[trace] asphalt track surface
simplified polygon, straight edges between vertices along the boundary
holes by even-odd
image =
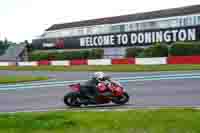
[[[110,105],[96,106],[88,107],[91,108],[125,108],[134,108],[157,107],[167,107],[171,106],[182,107],[180,106],[189,107],[196,107],[200,106],[200,78],[191,78],[189,79],[175,79],[153,80],[133,82],[124,82],[123,84],[126,89],[131,97],[130,101],[127,105],[123,106],[114,106]],[[0,112],[40,111],[47,110],[64,109],[68,110],[69,108],[64,105],[63,101],[63,97],[69,90],[65,85],[58,87],[52,87],[50,86],[46,87],[42,87],[38,86],[39,87],[30,89],[8,90],[0,90]],[[85,72],[41,72],[19,71],[0,71],[0,75],[34,75],[47,76],[57,81],[70,80],[85,80],[92,75],[91,73]],[[112,77],[117,78],[129,77],[146,76],[172,75],[181,74],[199,74],[200,76],[200,71],[194,71],[192,72],[169,72],[137,73],[109,73]]]

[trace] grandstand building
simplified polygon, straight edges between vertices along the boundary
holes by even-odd
[[[181,41],[198,41],[200,38],[200,5],[194,5],[190,6],[170,9],[141,13],[119,16],[104,18],[81,21],[61,24],[57,24],[53,25],[44,31],[42,35],[36,39],[33,40],[33,47],[40,49],[81,49],[100,48],[104,49],[104,58],[116,57],[120,57],[124,56],[127,47],[143,46],[148,46],[157,43],[161,43],[170,44],[174,42]]]

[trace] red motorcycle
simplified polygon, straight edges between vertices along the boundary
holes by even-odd
[[[71,92],[67,93],[64,97],[64,103],[68,106],[74,107],[78,107],[82,105],[106,104],[113,102],[112,103],[121,105],[127,103],[129,100],[129,96],[127,92],[125,90],[121,85],[121,84],[115,81],[107,83],[103,82],[99,83],[97,87],[100,93],[100,94],[95,100],[96,102],[94,103],[89,100],[89,99],[82,95],[81,95],[80,91],[81,87],[80,83],[76,84],[69,85],[70,89],[71,87]],[[111,92],[112,95],[107,96],[103,95],[101,95],[101,93],[106,92],[108,92],[106,91]]]

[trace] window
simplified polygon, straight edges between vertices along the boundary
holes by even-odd
[[[120,26],[118,25],[115,25],[111,26],[111,32],[115,33],[116,32],[120,32]]]
[[[153,22],[148,22],[147,29],[149,29],[154,28],[152,29],[158,28],[157,23],[156,21],[151,21]]]
[[[194,25],[195,24],[195,20],[194,17],[189,16],[191,17],[186,17],[182,18],[181,22],[181,26],[187,26]]]
[[[109,26],[107,25],[98,25],[100,26],[96,26],[96,34],[104,34],[109,32]]]
[[[101,33],[109,33],[109,26],[108,25],[105,25],[101,26]]]
[[[83,29],[83,35],[87,35],[87,28],[85,26]]]
[[[76,29],[71,29],[71,36],[75,36],[76,34]]]
[[[129,29],[129,25],[131,24],[126,24],[125,27],[125,31],[131,31]]]
[[[125,30],[125,25],[113,25],[112,24],[111,29],[110,31],[113,33],[118,32],[124,32]]]
[[[124,32],[125,30],[125,25],[120,25],[120,32]]]
[[[92,34],[92,27],[87,27],[86,29],[86,33],[87,35]]]
[[[194,25],[194,21],[193,17],[187,17],[187,26]]]
[[[98,27],[91,27],[91,34],[98,34]]]
[[[146,23],[139,23],[138,26],[138,30],[142,30],[146,29]]]
[[[169,28],[178,27],[180,22],[179,21],[178,19],[172,19],[170,20],[165,20],[159,21],[156,23],[156,27],[159,28]]]
[[[69,36],[73,36],[73,31],[74,30],[70,29],[67,31],[69,32]]]
[[[70,36],[69,30],[63,30],[65,31],[61,31],[61,35],[62,37],[69,36]]]
[[[131,22],[129,23],[124,26],[124,30],[127,31],[136,31],[137,29],[136,23],[132,22],[131,24]]]
[[[196,25],[198,24],[198,17],[197,16],[193,16],[193,24]]]
[[[200,24],[200,16],[198,16],[198,24]]]
[[[152,21],[150,22],[139,23],[138,25],[138,29],[141,30],[145,30],[158,28],[158,25],[156,21]]]
[[[78,29],[73,29],[73,34],[74,36],[78,36],[81,35],[82,32],[81,29],[76,28]]]
[[[179,26],[179,22],[178,19],[173,19],[169,20],[169,28],[172,27],[173,28],[174,27],[178,27]]]
[[[52,38],[61,36],[60,35],[60,33],[58,32],[49,32],[47,33],[46,33],[45,37],[48,38]]]
[[[80,36],[84,34],[84,32],[83,28],[78,28],[77,30],[77,34],[76,35]]]

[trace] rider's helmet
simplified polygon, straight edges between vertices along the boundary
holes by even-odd
[[[93,74],[93,78],[94,78],[101,81],[102,80],[104,79],[105,75],[103,72],[96,72]]]

